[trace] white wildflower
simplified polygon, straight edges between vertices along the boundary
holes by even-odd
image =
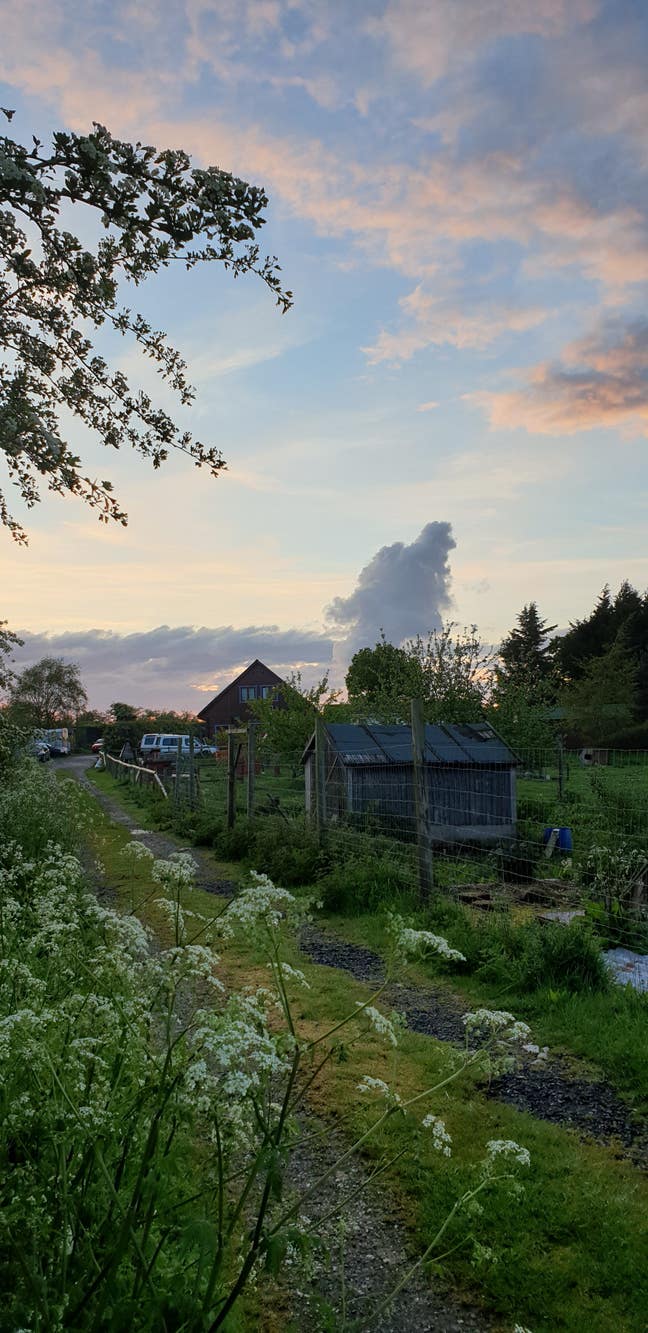
[[[284,980],[293,980],[306,989],[310,989],[310,983],[307,981],[304,972],[283,961],[277,964],[267,963],[269,971],[276,967]]]
[[[362,1012],[357,1017],[365,1016],[368,1020],[370,1025],[378,1035],[386,1037],[392,1046],[397,1046],[398,1042],[394,1022],[386,1017],[383,1013],[373,1006],[365,1006],[364,1008],[357,1002]]]
[[[464,955],[449,945],[447,940],[443,937],[425,930],[416,930],[406,925],[405,921],[399,916],[392,914],[390,920],[390,931],[400,953],[407,957],[432,951],[447,961],[461,962],[465,961]]]
[[[515,1162],[524,1167],[529,1167],[531,1160],[529,1151],[514,1141],[510,1140],[490,1140],[486,1146],[488,1157],[493,1161],[499,1156],[511,1158]]]
[[[122,849],[122,856],[135,862],[144,862],[154,860],[154,854],[147,846],[140,841],[133,839]]]
[[[217,923],[218,932],[225,938],[231,938],[238,927],[250,931],[261,925],[270,931],[278,928],[284,916],[294,913],[298,905],[295,897],[286,890],[274,884],[267,875],[251,872],[251,883],[243,887],[235,898],[230,902],[226,911]]]
[[[392,1104],[400,1104],[401,1099],[399,1095],[391,1090],[387,1084],[382,1080],[365,1074],[356,1086],[357,1090],[363,1094],[377,1094]]]
[[[446,1128],[445,1122],[433,1114],[427,1114],[422,1121],[422,1128],[432,1130],[432,1141],[434,1149],[447,1157],[452,1156],[452,1138]]]

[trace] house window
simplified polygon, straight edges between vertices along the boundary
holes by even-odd
[[[261,686],[261,696],[264,700],[269,698],[271,696],[272,688],[274,687],[268,686]]]
[[[239,697],[241,702],[247,702],[256,699],[257,695],[257,686],[250,686],[248,687],[239,687]]]

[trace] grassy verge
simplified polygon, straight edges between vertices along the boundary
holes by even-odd
[[[604,990],[570,990],[560,972],[547,984],[529,990],[513,982],[481,975],[479,970],[472,972],[453,969],[451,981],[442,966],[430,959],[416,968],[417,981],[424,985],[433,981],[463,995],[468,1004],[508,1008],[533,1026],[535,1042],[588,1062],[593,1075],[604,1076],[642,1115],[648,1111],[648,997],[637,993],[630,987],[611,985]],[[328,917],[326,924],[345,939],[372,949],[382,956],[387,952],[388,944],[385,914],[374,914],[355,919],[341,916]],[[464,930],[457,930],[433,917],[425,923],[444,934],[454,947],[462,949]],[[497,924],[482,918],[475,928],[493,936],[492,944],[497,945]],[[556,932],[565,931],[564,927],[555,927]]]
[[[464,908],[442,894],[437,903],[421,916],[420,924],[442,934],[467,957],[465,968],[453,971],[451,985],[476,1003],[509,1008],[534,1025],[538,1041],[589,1062],[641,1111],[648,1106],[648,1045],[646,1041],[648,997],[611,983],[603,966],[596,938],[580,927],[540,926],[509,911],[489,915]],[[308,828],[287,839],[284,822],[268,820],[252,838],[244,820],[217,842],[220,863],[227,853],[227,875],[237,878],[243,857],[278,881],[294,888],[315,878],[327,908],[325,920],[350,940],[382,951],[385,945],[385,907],[407,914],[414,909],[408,866],[382,854],[381,839],[369,841],[364,854],[327,864],[318,864],[319,849]],[[92,777],[102,789],[113,794],[146,823],[172,831],[173,809],[170,802],[151,800],[150,796],[93,771]],[[201,842],[200,816],[181,815],[177,826],[183,837]],[[421,980],[448,983],[448,978],[430,963]]]
[[[533,1160],[524,1195],[513,1205],[508,1197],[490,1198],[483,1216],[456,1222],[443,1240],[450,1252],[440,1273],[501,1317],[503,1330],[520,1321],[539,1333],[561,1329],[576,1333],[644,1333],[646,1302],[646,1189],[634,1170],[601,1147],[579,1143],[573,1135],[486,1099],[475,1079],[465,1076],[428,1109],[443,1116],[456,1145],[451,1163],[433,1152],[428,1137],[415,1124],[394,1116],[370,1148],[375,1159],[405,1151],[386,1175],[395,1203],[411,1228],[415,1249],[422,1253],[458,1195],[473,1178],[487,1139],[513,1139],[528,1146]],[[393,1068],[393,1057],[371,1037],[354,1046],[353,1058],[329,1067],[314,1085],[313,1100],[318,1111],[342,1125],[344,1134],[360,1134],[376,1113],[357,1095],[356,1084],[363,1073],[396,1081],[402,1092],[422,1091],[447,1064],[447,1047],[428,1038],[405,1033]],[[335,970],[305,964],[295,947],[292,960],[305,971],[310,987],[296,1010],[300,1031],[315,1035],[368,996],[368,989]],[[122,850],[129,838],[125,830],[102,819],[91,834],[92,845],[124,907],[136,910],[160,932],[165,931],[152,902],[157,890],[143,872],[136,881],[124,876]],[[252,948],[226,946],[221,974],[233,987],[258,982],[263,974],[262,959]],[[198,889],[187,892],[187,906],[206,915],[220,912],[223,903]],[[367,917],[355,924],[364,942],[379,944],[379,923]],[[492,1250],[497,1262],[475,1250],[473,1240]]]

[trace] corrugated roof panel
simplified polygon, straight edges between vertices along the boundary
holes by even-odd
[[[473,724],[426,724],[426,762],[443,765],[476,764],[487,766],[515,764],[516,759],[513,753],[486,722],[480,722]],[[410,764],[412,760],[410,728],[405,725],[351,724],[328,724],[326,728],[331,743],[344,763],[354,765]]]

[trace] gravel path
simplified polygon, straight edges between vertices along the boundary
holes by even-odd
[[[367,1170],[360,1161],[351,1159],[325,1181],[313,1199],[306,1200],[303,1211],[315,1225],[316,1233],[327,1249],[326,1258],[315,1255],[308,1277],[296,1270],[289,1300],[294,1309],[299,1299],[299,1329],[306,1333],[322,1328],[318,1305],[323,1300],[337,1313],[336,1329],[370,1330],[374,1333],[484,1333],[493,1326],[485,1314],[463,1305],[445,1293],[436,1293],[420,1268],[399,1293],[393,1306],[375,1318],[375,1312],[419,1256],[413,1252],[404,1228],[387,1204],[384,1183],[367,1183]],[[301,1193],[333,1166],[348,1146],[341,1136],[310,1115],[300,1121],[307,1135],[323,1135],[292,1154],[285,1184]],[[345,1207],[343,1240],[335,1217],[319,1226],[317,1222],[355,1191],[361,1191]]]
[[[303,1209],[313,1221],[323,1248],[313,1258],[308,1275],[296,1268],[285,1296],[303,1333],[352,1327],[358,1333],[371,1329],[372,1333],[487,1333],[493,1326],[488,1317],[444,1293],[435,1292],[421,1269],[408,1281],[391,1308],[375,1320],[372,1313],[419,1257],[412,1249],[405,1229],[386,1202],[384,1187],[369,1182],[370,1168],[354,1158],[329,1177]],[[307,1142],[294,1152],[289,1165],[287,1185],[302,1194],[332,1167],[348,1146],[343,1137],[309,1114],[302,1115],[302,1124]],[[100,790],[85,776],[89,765],[87,757],[75,757],[60,764],[88,790],[111,820],[122,826],[162,857],[178,849],[178,842],[162,834],[145,830],[113,799]],[[192,847],[191,853],[199,864],[198,885],[209,892],[229,895],[237,889],[233,881],[214,878],[214,867],[209,857]],[[318,1225],[318,1220],[340,1204],[342,1195],[356,1195],[345,1207],[345,1239],[341,1248],[336,1219]],[[98,884],[96,872],[90,867],[96,892],[110,892],[107,886]],[[334,1313],[323,1322],[322,1303]],[[285,1291],[289,1273],[279,1286]]]
[[[85,756],[71,756],[63,760],[54,761],[54,766],[76,778],[93,797],[112,822],[123,827],[152,851],[156,857],[164,858],[179,850],[188,850],[198,865],[196,885],[203,890],[216,895],[231,896],[236,890],[236,884],[231,880],[215,877],[213,860],[204,852],[193,846],[185,848],[176,839],[159,832],[140,827],[136,818],[124,810],[120,804],[97,787],[86,775],[93,763]]]
[[[645,1169],[648,1165],[648,1133],[644,1122],[633,1118],[627,1106],[605,1081],[574,1077],[568,1060],[555,1055],[539,1069],[530,1062],[517,1072],[494,1081],[486,1094],[546,1121],[566,1127],[602,1143],[619,1145],[619,1153]],[[460,1001],[445,992],[394,984],[383,993],[387,1002],[404,1014],[410,1030],[445,1041],[463,1045],[462,1013],[466,1012]],[[346,971],[358,981],[379,985],[385,977],[381,958],[370,950],[343,940],[312,924],[302,930],[300,948],[313,962]],[[180,849],[176,839],[138,827],[137,820],[85,776],[90,764],[86,756],[75,756],[55,763],[80,781],[113,822],[120,824],[162,858]],[[237,890],[234,881],[215,877],[213,860],[200,849],[189,848],[198,865],[197,886],[210,893],[229,896]]]
[[[530,1062],[517,1072],[493,1081],[488,1092],[490,1097],[510,1104],[539,1118],[574,1130],[607,1145],[611,1143],[621,1145],[618,1152],[644,1168],[648,1166],[648,1135],[645,1123],[633,1118],[627,1106],[608,1083],[571,1076],[567,1059],[554,1056],[539,1068]],[[393,984],[383,993],[385,1000],[405,1015],[408,1027],[413,1031],[463,1045],[464,1029],[461,1020],[465,1007],[444,992]],[[314,962],[348,971],[355,979],[371,984],[380,984],[384,978],[383,963],[379,956],[367,949],[342,940],[314,925],[310,925],[301,932],[300,944],[303,952]]]

